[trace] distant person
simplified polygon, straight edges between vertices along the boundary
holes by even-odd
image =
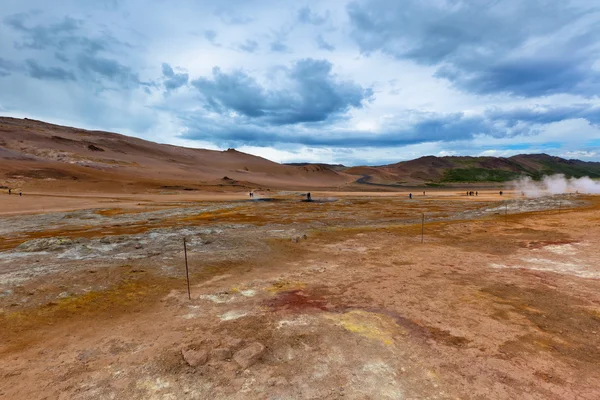
[[[10,188],[8,191],[9,196],[10,194],[11,196],[12,191]]]
[[[311,197],[311,193],[309,191],[307,194],[307,201],[312,201]]]
[[[19,195],[20,196],[22,196],[22,192],[20,190]]]
[[[253,192],[249,192],[249,197],[252,198],[253,198]]]
[[[476,196],[478,196],[478,192],[476,190],[475,195]]]
[[[412,199],[412,193],[409,193],[409,199]]]
[[[469,196],[469,192],[467,190],[466,195]]]
[[[425,196],[425,191],[423,191],[423,196]]]
[[[503,191],[500,191],[499,194],[501,197],[503,195]]]

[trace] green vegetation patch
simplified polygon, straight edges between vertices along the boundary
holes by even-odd
[[[520,173],[503,170],[497,170],[481,168],[457,168],[446,170],[440,182],[504,182],[518,179],[521,175]]]

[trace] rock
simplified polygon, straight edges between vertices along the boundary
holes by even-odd
[[[205,364],[208,360],[208,352],[204,350],[182,349],[182,355],[187,364],[193,367],[199,366]]]
[[[230,349],[228,348],[216,348],[211,351],[211,359],[214,359],[220,361],[230,360],[232,357],[232,353]]]
[[[255,342],[248,345],[234,354],[233,358],[237,364],[238,364],[244,369],[248,368],[257,362],[261,357],[265,351],[265,347],[261,343]]]
[[[241,339],[235,338],[231,338],[226,341],[223,345],[228,348],[235,352],[239,349],[244,345],[244,341]]]

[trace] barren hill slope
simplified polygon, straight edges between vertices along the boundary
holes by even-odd
[[[11,182],[16,181],[29,188],[55,188],[66,187],[85,190],[125,190],[183,188],[188,190],[217,188],[221,189],[236,188],[240,190],[260,187],[283,188],[337,187],[356,180],[353,177],[326,167],[309,165],[299,166],[282,165],[262,158],[233,150],[217,151],[187,148],[155,143],[114,133],[86,130],[60,126],[28,119],[0,118],[0,181]]]

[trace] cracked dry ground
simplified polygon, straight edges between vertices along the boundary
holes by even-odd
[[[260,223],[251,221],[247,206],[229,209],[207,230],[196,230],[204,219],[186,217],[187,235],[199,235],[198,246],[191,249],[192,299],[188,301],[183,272],[182,252],[165,248],[162,254],[116,262],[100,258],[64,261],[71,271],[64,275],[54,267],[47,275],[35,276],[14,286],[2,300],[0,356],[0,399],[340,399],[600,399],[600,216],[600,200],[589,196],[584,206],[564,211],[550,210],[500,216],[494,214],[473,219],[449,219],[426,223],[423,245],[420,224],[385,219],[390,212],[390,199],[346,201],[346,214],[313,210],[306,205],[260,204],[255,214]],[[456,212],[474,205],[442,198],[418,207]],[[264,345],[243,368],[235,358],[241,348]],[[190,350],[200,355],[192,368],[181,355]],[[81,229],[70,232],[73,236],[94,237]],[[311,212],[318,213],[319,224],[310,221]],[[277,224],[268,217],[283,212]],[[413,204],[392,204],[411,210]]]

